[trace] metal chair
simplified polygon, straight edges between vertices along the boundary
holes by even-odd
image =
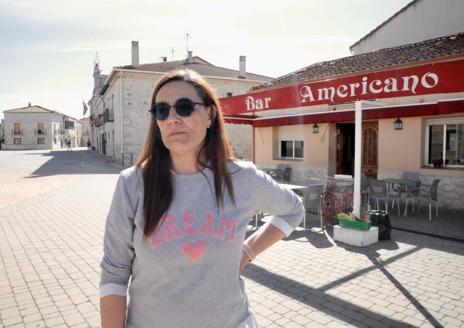
[[[305,209],[304,222],[304,229],[306,229],[306,221],[308,213],[315,213],[319,215],[321,224],[322,231],[324,228],[322,214],[322,194],[324,187],[322,184],[311,184],[306,188],[303,200]]]
[[[272,178],[274,178],[274,179],[286,182],[289,182],[290,180],[291,169],[292,168],[285,164],[278,164],[276,170],[275,168],[275,172],[276,176]],[[286,179],[287,177],[288,181]],[[289,169],[290,169],[290,170],[286,170]]]
[[[373,179],[368,179],[369,187],[369,197],[376,201],[376,209],[379,210],[379,200],[383,200],[385,203],[385,211],[388,212],[388,203],[390,198],[392,198],[392,209],[394,206],[394,202],[396,199],[397,203],[398,215],[400,215],[400,211],[399,198],[400,193],[388,192],[387,186],[385,181]]]
[[[427,201],[429,206],[429,221],[431,221],[432,217],[432,205],[433,201],[435,204],[436,212],[436,216],[438,219],[438,187],[440,180],[441,179],[435,179],[432,184],[431,186],[427,186],[423,185],[422,187],[426,188],[428,189],[424,192],[419,194],[419,200],[423,199]]]
[[[291,174],[292,170],[292,167],[286,167],[283,172],[283,181],[289,183],[290,181]]]
[[[416,181],[416,184],[401,185],[395,190],[400,193],[404,193],[406,198],[405,203],[405,215],[406,215],[408,207],[409,200],[411,200],[412,204],[412,212],[414,212],[416,198],[418,197],[420,193],[419,188],[421,183],[420,180],[420,174],[417,172],[410,172],[406,171],[402,173],[401,178],[404,179]]]

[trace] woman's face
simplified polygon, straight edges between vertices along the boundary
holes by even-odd
[[[192,156],[196,157],[200,149],[206,134],[207,129],[210,124],[210,106],[195,105],[195,110],[187,117],[179,116],[176,112],[174,107],[170,109],[168,118],[162,121],[156,120],[160,130],[163,143],[169,150],[171,155]],[[188,98],[197,103],[204,103],[193,86],[183,81],[173,81],[166,84],[160,89],[156,97],[155,102],[167,102],[169,105],[174,106],[178,99],[183,98]]]

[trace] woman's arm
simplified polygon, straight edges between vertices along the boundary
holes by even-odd
[[[125,324],[126,312],[126,297],[117,295],[110,295],[101,298],[100,301],[101,325],[102,328],[123,328]]]
[[[269,247],[286,236],[289,236],[301,221],[304,216],[304,207],[300,198],[292,191],[279,184],[268,175],[259,170],[251,168],[250,174],[247,178],[247,188],[251,187],[251,203],[253,204],[255,212],[261,211],[272,214],[271,220],[248,238],[245,242],[240,263],[240,273],[249,261]]]
[[[249,237],[245,242],[246,245],[251,248],[251,250],[254,254],[256,256],[261,253],[275,243],[285,237],[285,235],[282,231],[271,224],[267,223],[261,228],[256,232]],[[242,256],[240,266],[240,272],[242,272],[245,267],[252,259],[246,252],[242,252]]]
[[[128,283],[132,272],[132,265],[134,257],[133,241],[133,232],[135,228],[134,221],[134,212],[132,204],[131,193],[127,190],[124,176],[122,172],[119,178],[107,218],[105,229],[103,253],[103,257],[101,262],[100,301],[101,323],[102,327],[109,328],[117,327],[120,328],[124,327],[126,318],[126,299]]]

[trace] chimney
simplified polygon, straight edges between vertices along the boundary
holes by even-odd
[[[239,78],[245,79],[246,77],[246,56],[240,56],[239,59]]]
[[[190,63],[192,62],[192,57],[193,59],[192,52],[193,51],[188,51],[188,55],[187,62]]]
[[[139,65],[139,46],[138,41],[132,41],[132,44],[131,59],[132,60],[131,65],[134,66]]]
[[[167,62],[167,57],[165,56],[162,57],[162,62]]]
[[[28,107],[31,107],[31,102],[28,102]]]

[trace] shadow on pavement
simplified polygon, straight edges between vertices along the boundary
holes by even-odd
[[[378,322],[391,327],[410,327],[409,324],[393,319],[348,302],[326,293],[322,290],[310,287],[299,282],[274,273],[270,272],[263,268],[250,263],[246,268],[243,275],[247,278],[254,281],[259,284],[264,285],[273,290],[324,313],[330,312],[329,315],[347,323],[353,324],[352,319],[361,320],[369,317]],[[357,314],[358,318],[353,318],[353,313]],[[343,312],[339,310],[343,308]]]
[[[308,242],[318,249],[325,248],[333,247],[333,244],[327,237],[324,232],[318,232],[310,230],[296,230],[288,237],[283,240],[292,240],[298,242]]]
[[[439,217],[435,217],[435,211],[433,211],[433,216],[432,220],[429,220],[427,207],[422,206],[413,213],[408,214],[408,216],[399,216],[394,214],[390,214],[390,219],[394,229],[416,232],[426,235],[447,238],[458,241],[464,241],[464,210],[450,209],[439,208]]]
[[[280,275],[273,273],[253,264],[248,265],[244,273],[244,276],[256,282],[294,299],[320,311],[327,312],[327,308],[331,309],[329,315],[348,323],[354,318],[348,313],[356,312],[363,316],[368,317],[391,327],[408,327],[411,325],[371,311],[326,293],[329,290],[344,284],[373,270],[380,270],[391,282],[428,321],[435,327],[443,327],[433,315],[415,298],[411,294],[386,268],[388,264],[415,253],[422,248],[418,246],[383,261],[379,259],[378,249],[395,249],[395,242],[386,242],[392,245],[390,248],[380,247],[359,248],[347,246],[352,251],[366,255],[373,265],[359,270],[342,278],[316,289]],[[342,307],[348,310],[343,312],[337,311],[337,307]],[[293,291],[298,290],[297,294]],[[323,303],[319,302],[323,299]],[[335,311],[331,310],[335,307]]]
[[[111,159],[94,151],[88,151],[84,149],[77,149],[79,150],[65,151],[49,151],[40,155],[50,157],[50,159],[42,165],[29,176],[27,178],[41,177],[45,176],[67,174],[118,174],[123,168]],[[28,153],[28,155],[36,156],[39,154],[33,153]]]
[[[376,267],[379,270],[385,275],[398,290],[408,299],[410,303],[414,305],[419,312],[426,318],[433,327],[443,327],[431,313],[415,298],[411,294],[390,272],[386,269],[384,263],[378,258],[369,258],[373,263]]]

